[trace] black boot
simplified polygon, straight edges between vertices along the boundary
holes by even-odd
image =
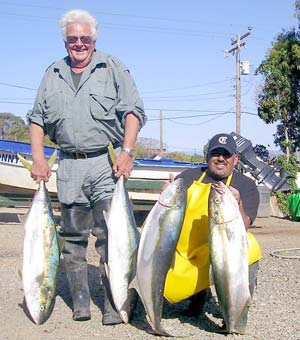
[[[206,289],[194,295],[190,298],[190,302],[188,307],[183,313],[184,316],[190,316],[188,317],[196,316],[200,315],[202,313],[204,305],[210,298],[211,296],[211,292],[209,288]]]
[[[86,257],[87,248],[91,225],[92,217],[90,208],[80,205],[69,205],[61,204],[62,227],[59,234],[66,240],[62,253],[63,261],[69,283],[70,290],[73,302],[73,320],[80,321],[88,320],[91,318],[90,307],[90,296],[88,284],[88,279]]]
[[[104,263],[107,263],[108,256],[107,255],[107,228],[105,220],[103,215],[103,211],[109,211],[111,200],[107,199],[96,202],[93,207],[93,216],[95,224],[92,230],[92,233],[97,239],[95,243],[95,248],[97,252],[100,256],[100,262],[99,267],[101,276],[103,293],[103,302],[104,300],[103,312],[102,325],[113,325],[122,323],[122,320],[119,315],[114,305],[109,282],[106,273]]]
[[[73,319],[76,321],[85,321],[91,319],[90,304],[90,296],[88,284],[87,268],[73,272],[66,272],[68,280],[73,303]]]
[[[114,325],[119,324],[123,322],[116,309],[114,305],[110,287],[109,282],[104,269],[104,265],[100,263],[100,270],[102,282],[103,296],[103,311],[102,324],[105,325]]]

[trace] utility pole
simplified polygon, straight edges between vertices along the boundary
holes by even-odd
[[[240,135],[241,117],[241,74],[240,49],[246,45],[246,42],[242,42],[243,38],[244,39],[251,34],[251,27],[248,27],[248,32],[242,35],[237,35],[236,39],[230,39],[232,40],[231,45],[235,46],[229,50],[225,50],[226,55],[227,57],[229,53],[235,54],[236,56],[236,133]]]

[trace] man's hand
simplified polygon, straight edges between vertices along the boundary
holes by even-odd
[[[118,178],[123,175],[124,175],[125,178],[128,179],[130,175],[133,168],[133,157],[132,157],[125,152],[122,152],[117,156],[115,164],[113,166],[114,175]]]
[[[239,191],[235,188],[231,186],[229,186],[229,188],[233,195],[237,201],[240,206],[240,202],[241,200]]]
[[[251,220],[249,216],[245,213],[239,191],[237,189],[230,186],[229,187],[229,188],[234,196],[238,203],[240,212],[244,222],[245,228],[247,231],[251,224]]]
[[[175,177],[173,173],[170,173],[169,176],[169,180],[165,181],[162,187],[161,188],[160,193],[162,193],[166,188],[169,184],[173,182]]]
[[[51,175],[51,170],[47,161],[45,158],[44,158],[39,161],[34,161],[32,164],[31,172],[31,176],[36,183],[40,183],[41,180],[44,180],[46,182],[48,182]]]

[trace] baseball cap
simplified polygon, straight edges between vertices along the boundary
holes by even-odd
[[[222,133],[214,136],[213,136],[209,142],[208,148],[207,151],[209,153],[214,150],[218,148],[222,148],[226,150],[232,155],[236,153],[237,149],[236,143],[232,136],[230,134]]]

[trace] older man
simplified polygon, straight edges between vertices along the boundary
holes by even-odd
[[[86,254],[90,229],[97,239],[95,245],[96,250],[100,256],[100,271],[103,285],[104,297],[103,324],[107,325],[120,323],[121,320],[113,305],[109,284],[103,264],[107,261],[107,229],[103,215],[103,210],[108,210],[115,185],[115,180],[122,175],[128,178],[133,167],[133,150],[139,130],[146,122],[143,104],[129,71],[117,58],[96,50],[97,29],[98,25],[97,20],[88,12],[81,10],[71,10],[63,16],[60,23],[62,36],[68,56],[48,67],[38,90],[33,109],[28,115],[29,119],[33,161],[31,176],[37,182],[43,180],[47,181],[50,175],[50,170],[44,156],[43,147],[44,135],[48,134],[51,140],[58,144],[61,150],[57,178],[58,197],[61,204],[61,234],[65,239],[65,246],[62,253],[73,302],[73,319],[77,321],[87,320],[91,318]],[[119,154],[112,168],[107,151],[110,141]]]

